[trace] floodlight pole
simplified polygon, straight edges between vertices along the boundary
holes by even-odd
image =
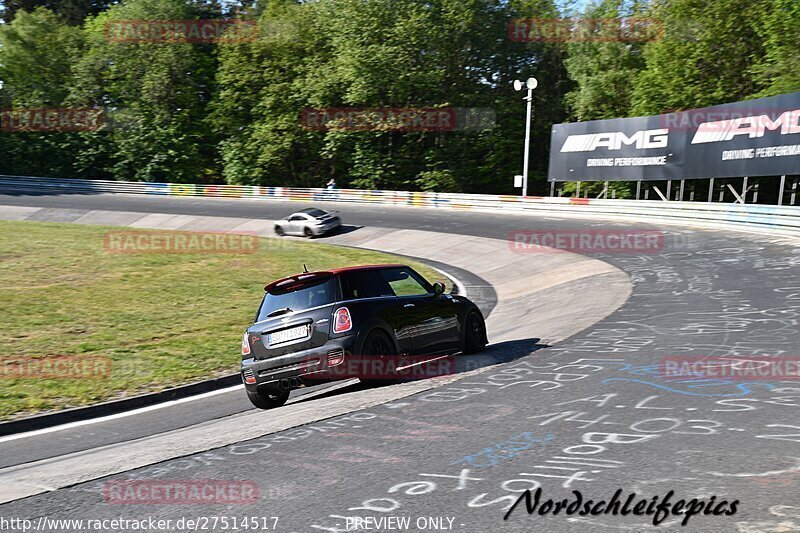
[[[532,88],[528,88],[527,97],[525,98],[527,101],[526,124],[526,130],[524,154],[523,175],[522,197],[527,197],[528,179],[529,151],[532,107]]]
[[[517,80],[514,81],[514,89],[519,91],[527,87],[527,97],[523,98],[527,100],[526,121],[526,128],[524,152],[522,188],[522,196],[527,197],[528,182],[529,152],[531,123],[532,105],[532,91],[538,86],[538,81],[534,78],[529,78],[524,82]]]

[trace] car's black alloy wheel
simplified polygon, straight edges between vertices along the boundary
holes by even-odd
[[[391,341],[386,334],[378,330],[371,332],[365,341],[364,348],[364,355],[381,356],[389,355],[393,351]]]
[[[275,226],[274,228],[274,232],[279,236],[283,236],[285,233],[282,227],[280,226]]]
[[[464,353],[470,354],[482,351],[485,347],[487,341],[485,323],[483,318],[477,310],[473,309],[467,315],[465,321],[465,334]]]
[[[365,340],[362,351],[363,355],[377,358],[392,355],[394,351],[393,344],[391,340],[387,334],[380,330],[375,330],[369,333]],[[369,375],[359,376],[359,380],[364,383],[374,386],[394,384],[397,380],[383,374],[379,376]],[[366,368],[375,368],[370,365],[366,365]]]

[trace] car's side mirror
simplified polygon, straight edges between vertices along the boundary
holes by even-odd
[[[443,282],[436,282],[433,284],[434,292],[437,295],[443,294],[445,292],[446,288]]]

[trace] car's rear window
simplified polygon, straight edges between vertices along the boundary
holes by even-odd
[[[361,271],[345,272],[340,275],[343,297],[345,300],[361,298],[366,298],[386,296],[395,296],[394,291],[379,270],[366,271]]]
[[[276,313],[278,311],[288,308],[295,312],[333,303],[336,299],[334,278],[329,276],[319,279],[314,279],[300,285],[294,284],[283,289],[279,287],[272,289],[264,295],[258,314],[257,321],[265,320],[274,312],[276,317],[286,313]]]
[[[317,209],[307,209],[302,211],[301,211],[312,217],[317,218],[323,217],[327,215],[327,213],[321,210]]]

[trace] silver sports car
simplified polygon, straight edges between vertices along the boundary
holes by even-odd
[[[328,233],[335,230],[340,227],[341,223],[340,219],[335,212],[329,212],[316,208],[307,208],[294,213],[282,219],[275,221],[274,230],[277,235],[301,235],[310,238]]]

